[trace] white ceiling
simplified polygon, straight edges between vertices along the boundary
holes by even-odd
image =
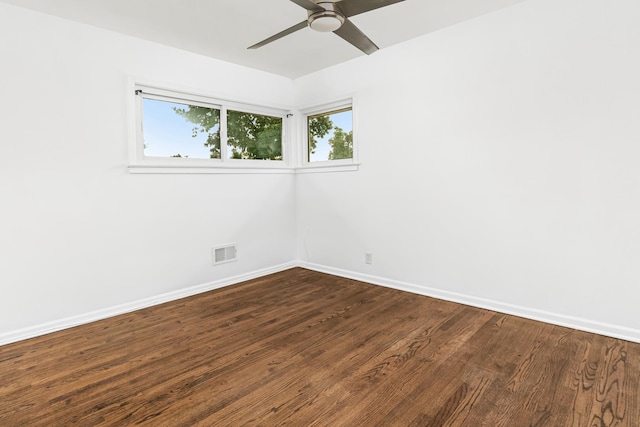
[[[306,11],[289,0],[0,0],[2,2],[32,9],[234,63],[294,78],[355,58],[364,54],[334,34],[317,32],[306,28],[257,50],[247,50],[247,47],[306,19]],[[407,0],[399,3],[349,18],[382,49],[419,36],[526,0]]]

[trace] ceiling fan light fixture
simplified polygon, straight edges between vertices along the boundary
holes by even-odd
[[[318,2],[318,5],[322,6],[325,10],[316,12],[309,12],[308,21],[310,27],[315,30],[321,32],[332,32],[340,28],[345,23],[345,16],[337,10],[332,2]]]
[[[248,49],[256,49],[307,27],[319,32],[333,32],[353,46],[368,55],[373,53],[379,49],[361,30],[347,18],[384,7],[406,0],[289,0],[307,11],[307,20],[301,22],[249,47]]]

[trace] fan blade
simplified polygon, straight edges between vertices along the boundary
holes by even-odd
[[[310,0],[289,0],[296,4],[309,11],[322,11],[325,9]]]
[[[343,13],[345,17],[349,17],[390,5],[400,2],[405,0],[343,0],[336,3],[336,5]]]
[[[362,31],[360,31],[350,20],[346,19],[343,25],[338,29],[333,32],[342,38],[368,55],[373,53],[379,49]]]
[[[308,26],[307,19],[291,27],[268,38],[260,42],[248,47],[248,49],[256,49],[274,41],[304,28]]]

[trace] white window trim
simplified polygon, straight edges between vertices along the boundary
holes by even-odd
[[[130,100],[130,120],[131,124],[130,141],[130,162],[128,169],[130,173],[139,174],[160,174],[175,173],[198,174],[210,174],[229,173],[233,174],[252,173],[295,173],[296,171],[292,164],[293,157],[290,153],[290,122],[291,112],[283,108],[262,106],[250,103],[234,101],[188,89],[184,89],[165,84],[144,82],[138,79],[130,79],[128,86]],[[221,159],[166,158],[145,156],[142,134],[142,96],[135,92],[140,90],[145,97],[153,99],[187,102],[192,105],[219,108],[221,116],[221,139],[226,141],[226,110],[228,109],[282,118],[283,128],[282,144],[283,160],[267,160],[227,159],[226,144],[221,144]]]
[[[295,115],[285,107],[269,107],[258,105],[246,100],[231,100],[227,97],[209,93],[193,88],[180,87],[170,84],[129,77],[127,86],[129,131],[129,160],[128,171],[133,174],[281,174],[342,172],[359,170],[356,122],[357,124],[355,96],[349,96],[300,109]],[[145,95],[180,101],[187,101],[193,105],[209,106],[235,109],[252,113],[269,115],[283,118],[283,161],[262,160],[165,158],[144,156],[144,148],[141,136],[142,126],[141,109],[142,97],[134,94],[137,89],[146,90]],[[308,144],[307,139],[307,116],[336,110],[345,107],[351,107],[353,112],[353,159],[312,162],[307,161]],[[221,133],[224,129],[222,121],[227,119],[221,108]],[[221,153],[225,158],[227,153]]]
[[[358,160],[358,134],[356,125],[357,121],[357,112],[355,95],[304,108],[299,110],[301,118],[299,122],[300,128],[300,133],[299,137],[302,142],[300,152],[298,156],[298,164],[297,173],[339,172],[348,171],[358,171],[360,164]],[[352,114],[353,146],[353,157],[349,159],[318,161],[312,162],[308,160],[308,154],[309,146],[307,125],[309,116],[340,110],[345,108],[351,108]]]

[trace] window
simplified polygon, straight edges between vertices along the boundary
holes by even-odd
[[[286,111],[273,109],[151,87],[135,85],[136,105],[136,142],[133,166],[175,168],[284,168],[284,140]]]
[[[352,108],[349,108],[313,115],[307,117],[308,144],[308,162],[331,160],[352,159],[353,153]]]
[[[274,160],[282,160],[282,132],[283,119],[280,117],[276,117],[231,110],[227,110],[227,136],[228,158],[233,159],[251,159]]]
[[[347,166],[357,165],[354,136],[353,103],[352,99],[348,99],[321,106],[303,110],[305,151],[304,156],[303,167],[309,168],[324,167]]]
[[[220,130],[220,106],[204,106],[174,102],[142,94],[142,122],[143,152],[145,157],[212,159],[219,159],[221,151]]]

